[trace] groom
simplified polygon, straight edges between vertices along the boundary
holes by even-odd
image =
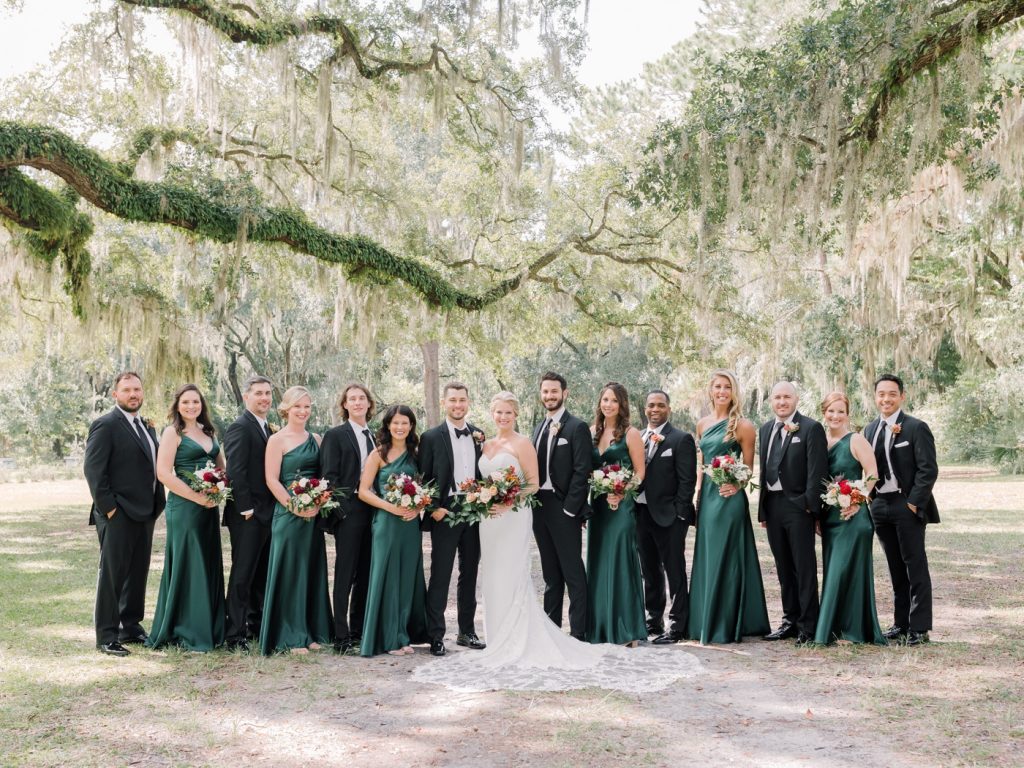
[[[453,381],[444,386],[442,404],[447,418],[441,424],[424,432],[420,439],[419,454],[419,468],[425,481],[436,483],[439,496],[438,506],[424,515],[422,529],[431,533],[431,557],[430,578],[426,598],[427,629],[432,656],[444,656],[445,612],[456,551],[459,556],[459,576],[457,585],[458,645],[480,650],[486,647],[475,633],[476,588],[480,554],[479,526],[462,523],[451,526],[444,520],[451,504],[456,502],[459,483],[479,477],[478,463],[484,434],[465,419],[469,409],[468,387],[461,382]]]
[[[870,512],[878,538],[887,559],[894,592],[894,624],[885,634],[887,639],[911,645],[926,643],[932,626],[932,588],[925,547],[926,524],[939,522],[939,515],[932,491],[938,475],[934,438],[926,423],[905,413],[902,409],[905,399],[904,382],[897,376],[885,373],[875,383],[875,401],[880,415],[865,428],[864,435],[873,448],[880,477],[873,490]]]
[[[564,409],[568,392],[566,380],[559,373],[547,372],[541,377],[540,398],[548,417],[535,429],[532,439],[538,454],[540,488],[537,494],[542,506],[534,513],[533,528],[539,551],[545,584],[544,610],[556,625],[562,626],[564,592],[568,589],[570,631],[573,637],[583,641],[587,622],[587,580],[582,558],[582,524],[593,514],[588,504],[588,482],[592,467],[593,440],[587,424]]]

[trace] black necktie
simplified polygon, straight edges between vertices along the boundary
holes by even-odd
[[[141,420],[137,415],[134,419],[134,423],[140,442],[150,456],[152,461],[152,448],[142,424]]]
[[[457,438],[466,437],[470,437],[470,429],[467,427],[460,429],[455,427],[454,432]]]
[[[887,436],[887,422],[883,420],[880,425],[876,437],[874,449],[878,472],[882,483],[878,485],[882,485],[890,479],[892,475],[891,468],[886,454],[885,447]]]
[[[368,428],[364,428],[362,431],[363,436],[368,455],[372,453],[375,447],[372,439],[370,431]]]
[[[269,428],[269,422],[263,422],[262,427],[264,433],[268,440],[272,434]]]
[[[782,445],[784,438],[782,434],[783,422],[776,422],[766,463],[765,474],[765,479],[769,487],[773,486],[780,481],[780,477],[779,470],[781,465],[782,453]]]
[[[537,447],[539,466],[539,479],[541,487],[546,483],[548,478],[547,465],[547,458],[549,441],[550,427],[551,423],[550,419],[546,419],[542,427],[540,436]]]

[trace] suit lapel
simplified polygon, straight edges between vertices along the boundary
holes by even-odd
[[[150,447],[144,444],[137,431],[134,427],[120,412],[115,410],[114,415],[121,423],[123,427],[131,437],[132,440],[152,465],[154,458],[150,452]]]
[[[454,488],[454,452],[447,421],[443,421],[439,428],[441,432],[442,441],[445,448],[447,458],[446,475],[443,479],[446,483],[446,487],[450,488]]]
[[[261,439],[264,444],[269,440],[266,432],[260,424],[259,420],[247,409],[244,412],[245,416],[249,419],[250,424],[255,428],[255,431],[259,434]]]
[[[780,462],[784,459],[787,450],[792,441],[792,436],[797,433],[788,431],[784,425],[780,432],[780,436],[782,440]],[[799,428],[800,418],[800,414],[795,411],[791,424]]]
[[[660,442],[656,444],[655,449],[646,462],[649,463],[659,456],[667,443],[667,439],[673,430],[672,424],[668,421],[662,429],[660,434],[663,438]]]

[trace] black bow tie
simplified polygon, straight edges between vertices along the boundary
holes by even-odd
[[[454,431],[457,438],[465,437],[469,437],[472,431],[468,427],[461,429],[457,428],[456,427]]]

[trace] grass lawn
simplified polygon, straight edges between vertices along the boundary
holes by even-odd
[[[104,657],[95,650],[91,618],[98,547],[93,529],[87,527],[86,492],[82,481],[0,484],[0,763],[5,766],[492,766],[661,766],[703,763],[768,766],[1020,766],[1024,761],[1024,482],[954,472],[940,481],[937,496],[944,523],[928,529],[928,549],[935,591],[935,627],[930,645],[914,649],[843,646],[813,649],[756,641],[721,647],[678,646],[668,651],[692,653],[702,661],[705,673],[660,692],[637,696],[593,690],[564,693],[455,693],[409,681],[410,670],[430,657],[421,649],[412,657],[349,658],[323,653],[302,657],[136,651],[127,660]],[[778,587],[763,530],[756,531],[772,623],[779,618]],[[885,564],[876,545],[876,586],[883,629],[891,623],[891,598]],[[163,522],[158,524],[145,625],[149,626],[162,567]]]

